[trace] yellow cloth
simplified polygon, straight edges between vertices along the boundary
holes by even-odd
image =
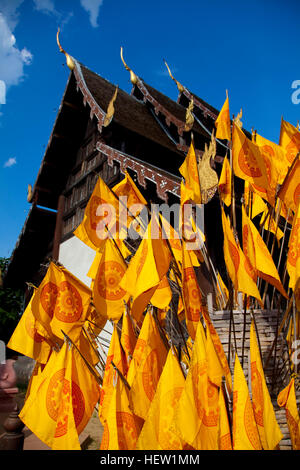
[[[79,337],[82,326],[86,319],[91,299],[91,290],[71,273],[64,268],[58,266],[51,262],[46,274],[39,287],[35,292],[33,297],[31,306],[32,312],[37,321],[36,327],[39,333],[47,338],[55,342],[55,338],[64,339],[63,331],[76,343]]]
[[[254,414],[247,384],[238,356],[236,355],[235,359],[234,374],[233,397],[233,421],[232,430],[233,450],[261,450],[262,448],[258,431],[254,416]]]
[[[127,362],[128,367],[132,358],[134,350],[136,345],[137,339],[135,332],[133,323],[133,319],[129,317],[129,315],[126,311],[123,313],[122,320],[122,328],[120,341],[126,356]]]
[[[219,446],[219,450],[232,450],[232,444],[231,437],[230,428],[227,411],[225,403],[224,394],[222,388],[221,388],[219,392]]]
[[[263,226],[265,230],[269,231],[275,235],[276,233],[276,237],[278,241],[279,242],[283,236],[283,233],[279,227],[278,225],[276,229],[276,223],[273,217],[269,214],[267,216],[267,207],[264,212],[263,211],[260,221],[260,225],[264,221]]]
[[[267,168],[269,164],[270,179],[272,179],[275,183],[275,188],[277,183],[281,185],[287,173],[290,164],[286,156],[286,151],[281,146],[276,144],[265,138],[256,133],[255,143],[259,146],[262,152],[265,157],[265,162],[267,162]]]
[[[225,101],[219,114],[215,122],[216,130],[216,138],[219,139],[227,139],[229,142],[231,139],[231,128],[230,117],[229,104],[229,100],[228,96],[227,96]]]
[[[114,238],[119,238],[116,236],[118,233],[118,226],[117,222],[119,218],[119,203],[118,199],[100,177],[99,177],[92,194],[86,206],[82,223],[81,222],[82,227],[76,229],[74,234],[84,242],[85,244],[87,240],[90,247],[92,243],[94,249],[100,248],[109,236],[109,233],[104,226],[106,225]]]
[[[107,415],[107,419],[104,425],[104,429],[101,442],[100,450],[135,450],[138,437],[144,421],[132,413],[132,405],[129,394],[128,389],[119,376],[116,376],[116,382],[111,392],[112,394]]]
[[[225,263],[230,277],[232,281],[235,290],[256,298],[262,305],[262,301],[258,289],[249,272],[248,262],[241,248],[236,242],[228,220],[222,207],[222,222],[224,237],[224,244],[223,246]]]
[[[170,303],[172,299],[172,293],[168,279],[166,275],[162,278],[162,279],[158,285],[157,289],[155,290],[154,294],[150,300],[151,304],[157,307],[158,308],[163,309],[167,307]]]
[[[262,446],[264,450],[272,450],[276,448],[283,436],[283,435],[277,422],[274,410],[266,383],[258,345],[253,321],[252,319],[250,330],[250,346],[251,368],[251,385],[254,416],[259,433]]]
[[[104,425],[106,419],[112,392],[113,388],[113,381],[115,380],[117,373],[112,364],[112,360],[114,364],[125,377],[128,369],[125,355],[121,347],[119,337],[116,326],[114,326],[109,347],[107,355],[103,379],[103,381],[100,392],[100,400],[98,412],[99,418],[103,425]]]
[[[300,133],[298,129],[294,126],[288,122],[282,119],[281,124],[280,132],[279,145],[283,148],[286,153],[286,159],[289,165],[291,165],[296,155],[300,150]]]
[[[43,336],[38,333],[36,326],[36,320],[32,312],[31,306],[34,293],[30,300],[15,329],[7,345],[7,347],[33,359],[40,363],[45,364],[49,357],[51,351],[51,347]]]
[[[225,377],[227,389],[229,394],[231,393],[232,389],[232,379],[231,374],[226,356],[221,342],[218,334],[209,316],[208,311],[206,306],[203,306],[202,310],[202,314],[207,328],[207,343],[211,343],[212,341],[217,356],[220,364],[222,368],[222,372]],[[211,346],[207,344],[206,349],[210,349],[210,352],[213,356],[213,352],[211,351]],[[213,376],[218,376],[215,372]],[[215,361],[217,360],[213,359]]]
[[[253,273],[252,277],[256,283],[257,275],[266,281],[276,287],[281,292],[283,296],[287,298],[287,295],[281,282],[278,272],[271,255],[268,249],[258,231],[247,215],[243,206],[242,207],[243,245],[245,255],[248,260],[251,267],[249,273]]]
[[[179,171],[185,180],[185,184],[192,192],[192,198],[193,202],[200,205],[202,201],[201,196],[201,189],[198,170],[198,166],[197,159],[193,143],[192,141],[189,150],[183,163],[180,167]]]
[[[253,192],[252,194],[253,194],[252,204],[251,219],[252,219],[258,215],[259,214],[267,210],[267,207],[264,201],[263,200],[257,193]]]
[[[132,296],[132,302],[131,313],[136,321],[140,321],[142,317],[143,312],[159,284],[168,271],[171,260],[171,255],[166,241],[162,237],[161,230],[158,223],[157,217],[153,215],[150,221],[146,232],[135,254],[130,261],[128,268],[119,285],[123,289]]]
[[[186,249],[186,245],[184,241],[182,244],[182,261],[183,259],[182,268],[182,291],[183,301],[185,312],[185,317],[187,329],[189,334],[193,340],[195,339],[197,327],[200,318],[202,298],[201,293],[193,266],[191,260],[190,255],[190,251]]]
[[[99,398],[99,386],[76,350],[64,343],[59,352],[53,351],[49,360],[38,380],[27,399],[20,413],[20,418],[25,424],[36,436],[51,448],[57,450],[79,450],[80,446],[78,437],[85,427]]]
[[[92,297],[93,302],[97,310],[104,316],[114,321],[118,320],[121,318],[124,308],[124,302],[128,303],[129,295],[125,290],[120,287],[121,280],[126,272],[127,266],[125,262],[114,243],[110,238],[106,242],[98,267],[97,273],[93,284]]]
[[[149,409],[147,417],[137,442],[137,450],[180,450],[184,448],[184,444],[180,438],[170,429],[174,416],[174,411],[183,389],[185,381],[179,362],[172,349],[170,349],[167,357],[166,362],[159,380],[156,392]]]
[[[167,356],[167,350],[162,340],[154,319],[152,313],[148,312],[144,321],[147,321],[148,330],[145,338],[146,344],[143,349],[139,364],[137,368],[131,384],[130,395],[132,400],[134,413],[144,419],[146,418],[150,405],[154,397],[159,379]]]
[[[299,201],[297,211],[294,217],[294,220],[289,240],[289,246],[287,258],[287,268],[290,278],[289,283],[289,287],[295,291],[295,287],[300,276],[300,198]]]
[[[189,370],[185,382],[184,388],[178,402],[174,415],[174,420],[171,429],[185,442],[197,450],[218,450],[219,421],[219,389],[209,380],[206,347],[206,337],[200,320],[198,324]]]
[[[227,155],[224,159],[221,173],[218,185],[219,189],[219,193],[222,200],[226,205],[226,206],[230,206],[231,202],[231,180],[232,178],[230,164],[228,160]]]
[[[300,419],[298,411],[296,399],[295,390],[294,378],[292,378],[289,383],[279,394],[277,398],[278,405],[285,408],[287,422],[291,439],[292,445],[293,450],[300,450]]]
[[[233,169],[235,176],[247,181],[252,184],[253,188],[259,189],[265,199],[268,199],[270,203],[274,201],[274,192],[271,187],[270,189],[265,162],[259,147],[254,143],[249,140],[238,126],[234,125],[233,128],[232,149]]]
[[[300,154],[295,162],[292,167],[290,171],[282,185],[278,193],[278,197],[285,203],[286,207],[291,209],[295,213],[297,209],[297,205],[300,198]]]

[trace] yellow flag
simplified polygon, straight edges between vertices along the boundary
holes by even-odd
[[[265,162],[259,147],[248,139],[243,132],[238,126],[234,125],[233,128],[232,154],[233,162],[233,169],[235,176],[236,176],[250,182],[254,188],[258,187],[264,192],[265,190],[265,198],[270,197],[272,201],[273,194],[270,189]]]
[[[200,205],[202,201],[201,196],[201,190],[198,169],[197,159],[193,143],[192,141],[189,150],[183,163],[180,167],[179,171],[185,180],[185,185],[193,192],[192,198],[193,202]]]
[[[232,429],[233,449],[236,450],[260,450],[262,449],[259,435],[255,419],[252,405],[247,384],[238,356],[236,355],[235,359],[234,374],[233,397],[233,425]]]
[[[171,431],[170,427],[173,421],[175,408],[180,397],[185,383],[185,379],[174,351],[170,348],[162,373],[160,377],[155,395],[152,401],[148,412],[147,417],[137,442],[137,450],[180,450],[184,448],[184,443],[175,433]]]
[[[262,301],[257,287],[252,277],[251,278],[249,267],[247,266],[248,262],[241,248],[236,242],[228,220],[222,207],[222,221],[224,237],[224,243],[223,247],[226,266],[230,277],[234,286],[235,290],[256,298],[262,305]]]
[[[274,219],[270,214],[270,212],[267,216],[267,207],[264,212],[263,212],[260,220],[260,224],[264,223],[263,224],[264,229],[271,232],[271,233],[276,234],[276,237],[278,241],[279,242],[283,236],[283,233],[278,225],[276,227],[276,223]]]
[[[146,314],[147,320],[148,330],[146,333],[146,345],[143,350],[139,365],[137,369],[131,385],[130,395],[132,400],[134,413],[144,419],[146,418],[150,405],[154,397],[159,379],[167,356],[167,350],[162,340],[154,319],[152,314],[150,311]]]
[[[228,414],[225,403],[224,394],[222,388],[220,388],[219,395],[219,446],[219,450],[232,450],[232,445],[230,429]]]
[[[168,279],[166,275],[162,278],[162,279],[158,285],[157,289],[155,290],[154,294],[150,300],[151,304],[157,307],[158,308],[163,309],[167,307],[170,303],[172,299],[172,293]]]
[[[58,266],[51,262],[47,272],[39,287],[36,291],[32,299],[31,309],[33,314],[37,321],[36,327],[39,333],[47,335],[46,338],[53,339],[53,337],[64,339],[63,331],[76,343],[78,339],[89,309],[91,297],[91,290],[71,273],[64,268]]]
[[[213,343],[214,348],[220,364],[222,368],[222,373],[225,377],[227,389],[229,394],[231,393],[232,389],[232,381],[231,374],[226,355],[225,354],[223,346],[221,342],[218,334],[209,316],[207,306],[203,306],[202,310],[202,314],[206,325],[207,330],[207,336],[208,340],[206,344],[206,350],[212,355],[212,359],[208,360],[215,362],[215,367],[209,369],[211,381],[214,381],[212,377],[215,377],[215,381],[220,371],[219,367],[216,361],[215,356],[211,348],[211,343]],[[218,384],[216,381],[213,383]]]
[[[231,142],[231,128],[230,117],[229,104],[229,100],[228,96],[227,96],[222,108],[215,122],[216,129],[216,138],[221,140],[226,139]]]
[[[103,434],[100,447],[100,450],[135,450],[138,437],[144,421],[132,412],[132,405],[127,387],[122,381],[120,377],[116,376],[115,380],[116,384],[113,386],[111,398],[107,415],[107,420],[105,421]]]
[[[283,148],[286,153],[286,158],[289,165],[291,165],[300,149],[300,133],[298,129],[294,126],[286,121],[285,122],[282,118],[281,123],[279,145]]]
[[[119,286],[121,281],[126,272],[127,266],[117,247],[116,247],[111,239],[108,239],[105,244],[104,248],[98,267],[97,273],[93,284],[92,299],[97,310],[104,316],[114,321],[118,320],[121,318],[124,308],[124,302],[128,302],[129,294]]]
[[[300,199],[299,199],[297,211],[294,217],[293,225],[289,240],[289,246],[287,258],[287,268],[290,278],[289,283],[289,287],[295,291],[295,287],[300,276]]]
[[[283,435],[277,422],[274,410],[266,383],[256,336],[253,319],[252,319],[250,330],[250,346],[251,368],[251,380],[252,398],[254,415],[260,437],[263,450],[274,450],[283,437]]]
[[[175,410],[173,423],[171,429],[185,442],[197,450],[216,450],[218,446],[219,421],[218,388],[209,380],[206,347],[206,340],[204,331],[201,323],[199,320],[189,370],[185,381],[185,385]]]
[[[274,286],[281,292],[283,296],[287,298],[287,295],[281,281],[272,257],[268,249],[255,226],[247,215],[243,206],[242,205],[243,246],[245,255],[249,262],[250,267],[249,269],[249,273],[256,283],[257,275],[264,279],[266,281]]]
[[[251,220],[259,214],[266,211],[267,209],[267,207],[264,201],[263,200],[257,193],[253,192],[252,191],[253,198],[252,203]]]
[[[194,340],[196,336],[197,327],[200,319],[202,299],[201,293],[193,266],[191,260],[190,255],[190,251],[186,249],[186,245],[184,241],[182,244],[182,261],[183,259],[182,270],[183,274],[182,279],[182,290],[183,302],[185,310],[185,318],[188,331],[190,336]]]
[[[29,302],[12,335],[7,345],[7,347],[22,354],[31,358],[40,363],[45,364],[47,361],[51,352],[51,347],[45,338],[38,333],[36,326],[36,320],[32,312],[31,306],[33,297],[32,296]]]
[[[114,194],[120,198],[122,196],[127,196],[127,205],[128,209],[135,204],[141,204],[141,209],[136,211],[135,211],[134,215],[138,215],[138,213],[142,210],[142,206],[147,206],[147,200],[143,196],[134,182],[127,171],[125,171],[125,178],[119,183],[112,188]]]
[[[221,198],[226,205],[226,206],[230,206],[231,202],[231,177],[232,179],[230,164],[226,156],[224,159],[221,173],[218,186],[219,188],[219,193]]]
[[[295,214],[298,202],[300,198],[300,154],[297,159],[291,167],[289,172],[284,181],[278,193],[278,197],[285,203],[286,207],[291,209]]]
[[[117,222],[119,218],[119,203],[118,199],[111,191],[101,178],[99,178],[96,184],[92,194],[85,209],[83,220],[81,224],[82,228],[77,229],[74,233],[74,235],[81,239],[85,244],[88,237],[89,243],[87,243],[95,249],[100,248],[108,237],[109,233],[105,227],[106,225],[114,238],[117,238],[118,230],[118,226]]]
[[[78,353],[65,343],[59,352],[53,351],[49,360],[39,378],[39,384],[36,384],[25,403],[20,413],[20,418],[35,435],[52,449],[69,450],[79,450],[80,446],[78,437],[85,427],[99,398],[99,386]]]
[[[292,445],[293,450],[300,450],[300,419],[298,410],[297,406],[295,390],[294,378],[292,378],[289,383],[279,394],[277,398],[278,405],[285,408],[287,422],[291,439]]]
[[[119,336],[117,330],[117,328],[114,324],[113,332],[111,337],[110,344],[107,355],[103,379],[103,381],[100,392],[100,400],[98,412],[99,418],[103,425],[107,419],[107,415],[112,392],[113,388],[113,382],[116,378],[117,372],[112,365],[112,361],[121,373],[125,376],[128,368],[126,358],[123,349],[121,348]]]
[[[142,317],[143,312],[159,284],[168,271],[171,259],[171,255],[166,242],[162,237],[161,231],[158,222],[157,217],[153,215],[150,221],[146,232],[134,256],[130,261],[128,268],[119,285],[123,289],[132,296],[132,302],[131,313],[135,320],[140,321]]]
[[[275,188],[277,183],[281,185],[287,173],[290,163],[287,158],[286,151],[281,146],[274,143],[256,133],[255,143],[261,148],[262,153],[266,156],[266,160],[270,166],[269,165],[270,172],[270,176],[275,182]]]
[[[120,341],[126,356],[128,367],[132,358],[137,340],[135,329],[133,323],[134,321],[125,310],[123,314],[122,321],[122,328]]]
[[[143,355],[144,349],[146,348],[147,344],[150,326],[151,318],[148,314],[146,314],[139,333],[133,353],[131,362],[130,363],[128,372],[127,376],[127,380],[130,386],[131,386],[136,373],[141,363]]]

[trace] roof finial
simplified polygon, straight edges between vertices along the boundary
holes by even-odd
[[[173,81],[175,81],[175,82],[180,93],[181,93],[185,90],[184,89],[183,85],[174,78],[166,61],[164,60],[166,59],[163,59],[166,66],[168,70],[170,76]]]
[[[66,52],[62,47],[60,43],[59,38],[60,29],[58,26],[57,37],[56,35],[57,41],[57,43],[60,50],[60,52],[64,53],[66,57],[66,61],[67,65],[71,71],[72,70],[75,68],[75,64],[71,56],[67,53]]]
[[[137,82],[137,76],[135,74],[128,66],[125,62],[123,56],[123,47],[121,46],[120,54],[121,58],[122,61],[126,70],[130,72],[130,80],[133,85],[135,85]]]

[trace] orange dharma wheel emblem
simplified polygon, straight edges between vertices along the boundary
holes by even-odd
[[[35,320],[32,314],[31,313],[25,317],[25,328],[28,334],[36,343],[40,343],[44,341],[44,338],[38,333],[36,328],[35,327]]]
[[[149,401],[153,400],[157,386],[160,374],[160,371],[158,355],[156,350],[152,348],[152,350],[146,359],[143,368],[142,379],[143,387],[147,397],[148,397]]]
[[[157,439],[162,449],[167,450],[181,449],[182,444],[180,438],[173,432],[168,429],[169,427],[168,417],[172,415],[182,393],[183,387],[176,387],[166,393],[162,398],[162,402],[164,407],[164,412],[160,415],[159,413],[157,417],[158,424],[154,427],[157,434]]]
[[[298,258],[300,254],[300,241],[298,241],[298,237],[297,234],[299,233],[300,227],[300,220],[297,220],[294,228],[289,242],[288,261],[293,267],[296,267],[296,263]]]
[[[246,140],[239,152],[238,157],[238,162],[241,169],[246,175],[251,177],[254,178],[258,178],[262,176],[262,173],[259,167],[255,158],[252,153],[248,143]]]
[[[77,290],[72,284],[67,281],[62,281],[64,282],[60,283],[54,313],[55,317],[62,322],[71,323],[78,321],[80,319],[83,309],[81,296]]]
[[[71,398],[70,382],[65,377],[65,368],[58,371],[51,377],[46,394],[46,406],[47,412],[50,418],[57,422],[56,435],[55,437],[59,437],[63,435],[67,432],[68,418],[68,413],[72,412],[74,417],[76,428],[78,427],[84,417],[85,409],[85,400],[80,388],[76,382],[72,381],[72,396]]]
[[[118,411],[116,413],[116,419],[118,431],[118,442],[120,450],[128,450],[136,443],[141,428],[144,421],[138,417],[134,417],[131,413]]]
[[[228,246],[232,261],[234,265],[235,271],[237,272],[239,268],[240,260],[240,256],[238,250],[234,244],[229,240],[228,241]]]
[[[48,282],[43,286],[40,297],[40,301],[43,308],[46,313],[52,318],[54,314],[54,311],[58,294],[58,288],[56,284],[52,282]]]
[[[123,298],[126,293],[119,285],[119,284],[125,273],[125,268],[119,263],[115,261],[108,261],[104,262],[100,265],[99,272],[97,282],[97,288],[100,296],[108,300],[119,300]]]
[[[188,299],[186,313],[187,319],[194,322],[198,321],[200,316],[201,296],[198,285],[195,273],[193,268],[189,267],[184,269],[184,282],[183,284],[184,296]]]
[[[255,420],[257,424],[263,427],[264,425],[263,419],[264,405],[263,390],[262,383],[262,379],[257,367],[255,360],[254,362],[251,362],[251,377],[252,391],[252,395],[255,396],[255,401],[253,401],[253,409],[255,417]]]
[[[261,445],[258,432],[255,421],[253,408],[252,405],[249,395],[248,394],[247,399],[245,404],[244,415],[244,424],[246,432],[246,433],[251,444],[255,450],[259,450],[261,449]]]

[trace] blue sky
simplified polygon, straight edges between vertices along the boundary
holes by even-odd
[[[185,86],[219,110],[225,99],[225,90],[228,88],[231,114],[236,114],[243,108],[243,125],[250,130],[253,126],[265,138],[278,142],[281,117],[295,125],[300,117],[300,104],[292,103],[292,82],[300,80],[299,35],[300,4],[295,0],[226,1],[176,0],[0,0],[0,256],[10,257],[30,207],[27,201],[27,185],[34,183],[54,122],[67,80],[69,71],[65,64],[64,55],[59,52],[56,42],[57,27],[61,28],[60,40],[64,49],[85,65],[128,92],[131,88],[129,77],[120,60],[120,47],[123,46],[125,62],[144,80],[172,98],[177,100],[177,88],[167,74],[163,59],[167,61],[175,77]]]

